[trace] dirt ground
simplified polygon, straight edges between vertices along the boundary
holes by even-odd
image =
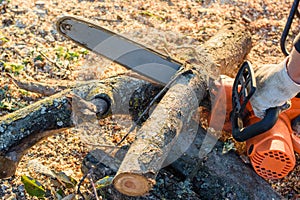
[[[56,30],[55,23],[58,17],[64,15],[75,15],[92,20],[116,32],[131,36],[136,35],[137,31],[157,30],[155,34],[149,33],[147,37],[141,34],[139,40],[162,50],[164,45],[153,42],[158,33],[170,32],[177,37],[184,37],[193,38],[199,45],[213,36],[225,23],[233,22],[245,24],[250,30],[252,35],[253,47],[247,58],[253,65],[259,65],[280,62],[285,58],[280,49],[280,37],[285,25],[293,1],[289,0],[284,1],[274,0],[261,1],[257,0],[145,0],[122,1],[118,0],[80,0],[74,1],[68,0],[62,1],[54,0],[46,1],[20,0],[6,1],[0,0],[0,86],[0,116],[22,108],[45,97],[45,95],[34,93],[18,88],[8,76],[13,76],[20,80],[35,81],[51,85],[63,85],[81,80],[98,79],[122,73],[125,69],[98,58],[91,53],[59,35]],[[32,148],[23,158],[14,177],[0,181],[0,199],[32,199],[29,195],[25,193],[20,177],[25,174],[37,179],[50,190],[53,183],[46,176],[39,174],[32,163],[38,163],[56,171],[63,171],[77,180],[81,179],[82,173],[80,167],[83,158],[92,147],[82,140],[80,130],[73,129],[51,137]],[[296,167],[288,176],[280,180],[270,181],[271,186],[282,195],[290,200],[300,198],[300,161],[298,157]],[[123,134],[120,126],[111,119],[103,121],[103,131],[110,132],[115,135]],[[300,30],[299,20],[295,19],[288,38],[290,48],[290,42]],[[54,199],[53,195],[48,194],[46,199]],[[71,189],[64,192],[68,194],[75,193]],[[167,54],[170,49],[164,50]],[[181,55],[173,55],[177,57]]]

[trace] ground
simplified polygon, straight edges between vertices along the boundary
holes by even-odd
[[[57,17],[68,14],[80,16],[94,21],[112,30],[130,35],[137,30],[148,30],[152,28],[164,32],[170,32],[174,34],[192,38],[201,44],[212,36],[226,23],[233,22],[245,24],[251,32],[253,41],[253,47],[247,58],[252,64],[257,66],[263,64],[281,62],[284,58],[279,45],[280,37],[285,25],[292,1],[288,0],[283,2],[278,0],[259,1],[255,0],[186,0],[151,0],[118,1],[104,0],[86,1],[82,0],[48,1],[19,0],[7,1],[0,0],[0,26],[0,115],[4,115],[15,110],[22,108],[44,97],[44,95],[29,92],[19,88],[10,80],[9,75],[22,80],[35,81],[50,84],[66,84],[84,79],[98,79],[124,72],[123,68],[108,64],[101,59],[97,60],[93,54],[58,35],[55,26]],[[57,171],[63,171],[78,180],[82,176],[80,168],[82,159],[91,148],[83,141],[79,131],[75,129],[55,135],[35,146],[24,156],[14,177],[4,180],[0,180],[0,198],[5,199],[30,199],[29,195],[24,193],[24,188],[19,177],[24,174],[37,178],[45,185],[50,184],[48,179],[38,174],[28,165],[28,161],[33,160],[50,168]],[[300,165],[297,165],[292,173],[285,178],[270,182],[273,188],[287,198],[296,198],[300,193],[299,181]],[[103,131],[110,131],[119,134],[121,128],[114,122],[108,120],[103,123]],[[288,42],[299,32],[299,22],[297,18],[292,26]],[[155,38],[141,38],[149,44]],[[159,48],[157,44],[154,48]],[[168,49],[164,51],[168,53]]]

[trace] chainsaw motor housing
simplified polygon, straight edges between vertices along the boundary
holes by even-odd
[[[278,179],[284,177],[293,170],[296,162],[294,150],[299,150],[298,145],[299,139],[295,135],[291,125],[293,120],[300,115],[300,99],[295,96],[292,100],[292,107],[288,110],[281,112],[281,109],[277,107],[268,109],[264,118],[262,119],[255,116],[249,100],[255,91],[255,80],[253,71],[250,63],[246,62],[241,66],[239,71],[232,87],[232,108],[231,117],[233,137],[239,141],[246,141],[247,153],[250,159],[252,165],[257,174],[266,179]]]
[[[296,136],[295,131],[292,127],[292,121],[299,118],[299,125],[300,123],[300,98],[295,97],[291,100],[292,104],[290,109],[280,113],[280,108],[273,108],[268,110],[265,117],[261,119],[255,116],[249,100],[255,91],[255,77],[249,61],[242,64],[234,82],[232,78],[221,79],[221,83],[222,87],[225,87],[226,95],[226,106],[227,118],[223,130],[228,131],[232,131],[232,135],[234,139],[240,142],[246,142],[246,150],[253,168],[257,174],[265,179],[279,179],[284,177],[287,175],[294,169],[296,161],[294,151],[299,152],[300,150],[300,138]],[[217,112],[218,108],[214,106],[211,112]]]
[[[253,167],[257,174],[266,179],[277,179],[285,177],[290,171],[292,171],[295,165],[295,157],[293,148],[293,144],[291,136],[291,130],[290,121],[286,113],[282,113],[279,117],[277,121],[273,127],[269,130],[252,138],[251,138],[246,141],[247,153],[251,161]],[[250,117],[247,123],[251,124],[256,123],[258,119],[254,116]]]

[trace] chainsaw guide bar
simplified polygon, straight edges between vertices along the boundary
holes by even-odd
[[[125,37],[104,28],[86,20],[71,16],[63,16],[57,22],[57,29],[59,33],[77,44],[106,58],[136,72],[149,78],[154,81],[164,85],[168,83],[176,73],[183,65],[183,64],[169,57],[144,46]]]

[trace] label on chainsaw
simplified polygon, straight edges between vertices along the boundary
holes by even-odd
[[[60,33],[83,47],[99,54],[123,66],[162,84],[167,84],[179,69],[181,68],[182,64],[172,59],[144,46],[115,33],[89,22],[69,16],[65,16],[60,19],[57,24],[57,28]]]

